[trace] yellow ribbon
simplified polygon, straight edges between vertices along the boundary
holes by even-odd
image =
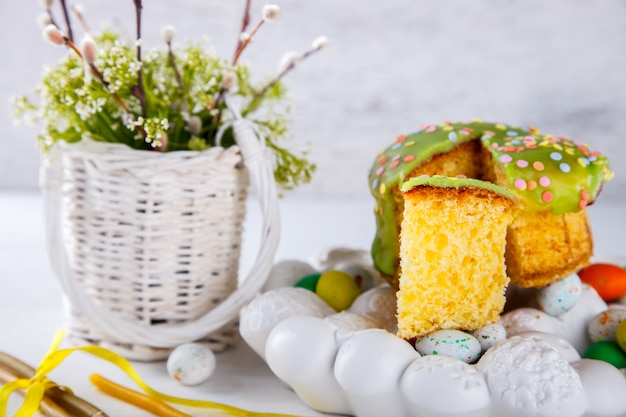
[[[23,403],[15,417],[31,417],[38,409],[46,390],[57,385],[52,381],[46,378],[46,375],[57,367],[73,352],[82,351],[103,359],[115,365],[128,375],[146,394],[165,402],[192,407],[218,410],[234,417],[298,417],[293,415],[254,412],[215,402],[181,398],[168,395],[153,389],[144,382],[128,360],[116,353],[102,347],[89,345],[58,350],[64,335],[64,331],[60,331],[55,334],[52,344],[44,358],[37,368],[34,376],[29,379],[19,379],[8,383],[0,388],[0,417],[6,417],[6,408],[9,396],[16,390],[22,390],[26,392]]]

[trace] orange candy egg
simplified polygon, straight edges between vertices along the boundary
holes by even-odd
[[[604,301],[612,301],[620,298],[626,294],[626,270],[619,266],[611,264],[601,263],[594,263],[579,271],[578,274],[582,282],[587,284],[593,287]]]

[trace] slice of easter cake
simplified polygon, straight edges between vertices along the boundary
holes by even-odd
[[[505,303],[505,290],[509,282],[505,265],[505,252],[507,227],[513,220],[516,209],[516,197],[506,189],[490,183],[473,179],[433,176],[422,176],[409,179],[401,188],[404,198],[404,210],[400,236],[400,257],[401,275],[397,297],[398,336],[407,339],[419,337],[441,329],[455,329],[471,331],[497,321]]]

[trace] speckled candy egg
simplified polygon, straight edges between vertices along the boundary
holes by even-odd
[[[184,385],[190,386],[197,385],[207,380],[214,373],[216,361],[215,356],[211,350],[207,346],[197,343],[187,343],[179,346],[172,351],[168,358],[166,366],[168,372],[171,377]]]
[[[590,320],[587,327],[589,337],[592,342],[607,341],[616,342],[617,338],[616,336],[618,327],[623,320],[626,319],[626,308],[613,306],[607,310],[597,315]]]
[[[577,274],[572,274],[564,278],[553,282],[538,290],[537,295],[539,305],[544,312],[552,316],[557,316],[573,308],[580,299],[582,286],[581,280]]]
[[[476,330],[471,333],[479,342],[483,353],[497,342],[506,339],[506,332],[505,328],[502,323],[499,322],[491,324],[485,326],[480,329]]]
[[[481,353],[481,346],[478,340],[473,336],[467,333],[456,330],[440,330],[418,339],[415,343],[415,347],[418,352],[423,355],[442,355],[458,359],[467,363],[473,363],[478,359]]]

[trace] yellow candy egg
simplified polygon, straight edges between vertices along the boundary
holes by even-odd
[[[619,325],[617,328],[616,335],[617,340],[618,344],[622,350],[626,352],[626,320],[623,320]]]
[[[342,311],[348,309],[359,295],[360,291],[359,287],[353,278],[348,274],[342,271],[330,270],[323,273],[319,278],[316,288],[316,294],[336,311]]]

